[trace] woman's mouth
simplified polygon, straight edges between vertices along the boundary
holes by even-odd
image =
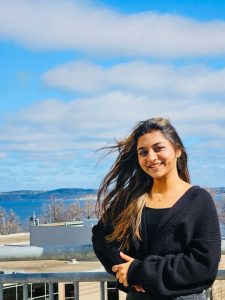
[[[155,163],[148,166],[148,168],[154,170],[154,169],[158,169],[162,164],[162,162],[160,163]]]

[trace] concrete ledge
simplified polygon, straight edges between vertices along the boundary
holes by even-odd
[[[1,246],[0,253],[0,261],[19,261],[24,260],[22,261],[37,260],[69,260],[73,259],[85,261],[86,260],[95,260],[97,259],[94,252],[91,243],[86,245],[55,245],[49,246],[49,245],[41,247],[31,246]]]

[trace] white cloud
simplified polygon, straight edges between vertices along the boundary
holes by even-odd
[[[119,89],[136,92],[143,94],[154,95],[168,95],[168,93],[177,97],[183,96],[188,97],[211,94],[218,94],[225,95],[225,69],[214,70],[202,65],[183,66],[177,67],[171,64],[165,64],[149,63],[142,61],[135,61],[127,63],[118,64],[110,67],[105,68],[99,65],[79,61],[60,65],[50,70],[43,74],[43,82],[49,86],[78,91],[84,93],[97,93],[109,90]]]
[[[85,98],[65,103],[58,100],[50,100],[39,103],[29,107],[12,118],[1,129],[0,138],[1,148],[4,153],[12,151],[22,151],[32,155],[47,157],[50,159],[62,159],[63,156],[70,158],[72,153],[78,150],[85,149],[92,152],[107,143],[112,142],[114,138],[121,138],[127,135],[134,124],[138,121],[157,116],[169,117],[182,134],[187,137],[202,135],[210,139],[217,137],[218,141],[224,139],[225,135],[224,125],[225,107],[224,103],[218,102],[211,103],[198,101],[198,103],[186,101],[181,101],[168,98],[162,101],[158,99],[151,99],[120,92],[114,92],[91,98]]]
[[[0,2],[0,37],[15,40],[22,44],[35,49],[47,50],[74,49],[92,54],[105,55],[172,56],[216,55],[225,53],[225,22],[221,21],[199,22],[194,20],[172,15],[162,15],[150,12],[130,14],[122,14],[109,9],[93,6],[89,2],[62,0],[41,0],[37,1],[33,0],[9,0]]]
[[[51,99],[30,106],[15,115],[11,115],[5,123],[1,123],[0,136],[1,153],[6,153],[2,160],[3,178],[8,178],[8,184],[3,180],[0,186],[1,190],[11,190],[21,188],[44,188],[48,189],[63,186],[97,187],[100,180],[107,172],[112,162],[111,156],[95,167],[102,153],[95,153],[96,149],[113,143],[115,138],[119,139],[126,136],[137,121],[144,120],[151,117],[158,116],[169,117],[185,141],[193,138],[204,137],[204,143],[198,142],[191,146],[191,164],[201,167],[203,157],[209,164],[217,164],[220,160],[223,165],[220,145],[224,145],[225,129],[224,119],[225,111],[224,105],[218,102],[212,103],[180,101],[169,97],[163,100],[137,96],[122,92],[114,92],[91,98],[83,98],[69,102]],[[202,174],[201,181],[206,185],[215,185],[215,179],[205,180]],[[215,148],[212,142],[216,141]],[[16,178],[20,178],[21,184]],[[10,161],[13,165],[9,166]]]

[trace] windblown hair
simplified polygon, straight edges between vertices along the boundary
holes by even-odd
[[[131,133],[127,138],[116,143],[116,144],[108,148],[110,153],[113,151],[118,150],[119,153],[116,160],[108,173],[102,181],[98,190],[96,211],[98,216],[102,219],[103,223],[111,225],[112,231],[106,238],[109,242],[115,241],[119,243],[121,249],[125,249],[129,248],[129,238],[141,240],[140,227],[142,210],[145,204],[145,194],[151,192],[153,181],[152,177],[144,172],[139,165],[137,151],[137,147],[138,139],[145,134],[156,130],[161,132],[166,139],[170,141],[174,148],[181,150],[181,156],[177,158],[177,170],[180,178],[189,183],[190,179],[187,164],[187,154],[183,144],[176,131],[167,118],[152,118],[145,121],[138,122]]]

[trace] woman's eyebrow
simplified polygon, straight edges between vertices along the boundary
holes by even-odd
[[[160,144],[163,144],[163,142],[158,142],[154,144],[153,143],[152,147],[157,146]],[[148,147],[143,146],[141,146],[136,149],[139,150],[145,149]]]
[[[146,147],[138,147],[137,150],[141,150],[146,149]]]

